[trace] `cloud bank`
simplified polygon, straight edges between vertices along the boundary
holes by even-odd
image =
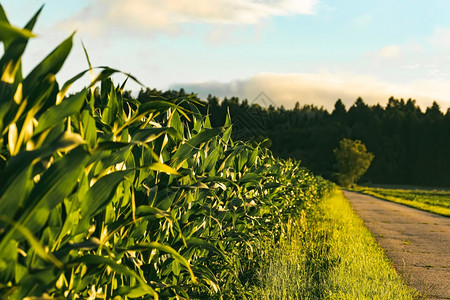
[[[313,14],[318,1],[314,0],[199,0],[195,1],[187,0],[109,0],[97,0],[62,25],[66,27],[75,28],[99,35],[113,28],[126,28],[141,31],[177,31],[180,25],[186,23],[236,24],[256,24],[272,16],[280,16]]]
[[[373,105],[378,103],[384,106],[390,96],[407,99],[411,98],[416,99],[418,104],[423,108],[431,105],[433,101],[437,101],[445,112],[450,105],[450,81],[436,80],[425,80],[412,82],[408,84],[399,85],[387,83],[370,76],[343,74],[319,73],[272,73],[264,72],[249,78],[222,83],[218,82],[184,83],[174,85],[170,88],[177,89],[183,87],[186,91],[198,93],[201,98],[206,98],[208,94],[224,97],[237,96],[242,99],[248,99],[250,103],[262,92],[268,95],[273,102],[291,109],[297,101],[302,105],[307,104],[313,104],[317,106],[322,106],[329,110],[333,109],[334,104],[339,97],[347,107],[351,106],[358,97],[362,97],[365,103]]]

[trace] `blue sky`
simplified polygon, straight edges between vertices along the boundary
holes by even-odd
[[[0,1],[13,25],[22,26],[41,5],[46,4],[35,30],[38,36],[32,43],[24,59],[25,71],[29,70],[70,33],[77,29],[74,48],[59,77],[61,81],[87,67],[80,40],[85,43],[93,65],[107,65],[133,74],[149,87],[161,89],[184,87],[188,91],[198,92],[202,98],[211,93],[221,97],[234,95],[251,100],[263,91],[276,103],[291,107],[297,102],[331,108],[339,97],[349,107],[359,95],[369,104],[386,103],[390,95],[399,98],[415,98],[423,108],[436,99],[444,112],[450,105],[450,1],[386,0],[369,1],[339,0],[163,0],[79,0],[75,1],[61,0],[38,1],[34,0],[9,0]],[[138,85],[130,84],[128,89],[139,90]],[[89,82],[87,77],[80,87]]]

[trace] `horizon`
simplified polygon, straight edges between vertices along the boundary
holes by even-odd
[[[450,114],[450,108],[441,107],[435,100],[429,106],[421,106],[418,104],[416,99],[410,98],[406,99],[402,98],[398,98],[391,96],[384,102],[379,102],[372,104],[367,103],[362,97],[357,97],[353,102],[348,105],[342,102],[342,99],[338,98],[331,107],[320,106],[313,103],[302,103],[298,101],[294,103],[291,107],[287,107],[278,104],[268,95],[264,91],[259,93],[254,99],[242,98],[236,96],[226,97],[219,97],[215,95],[209,94],[204,97],[200,97],[196,92],[187,92],[182,86],[178,89],[174,89],[160,90],[156,89],[156,91],[163,93],[168,92],[180,92],[182,91],[188,95],[193,95],[202,101],[208,102],[207,98],[211,96],[217,98],[220,104],[225,100],[229,101],[236,97],[240,106],[245,100],[250,107],[255,104],[264,109],[267,109],[271,106],[277,109],[282,108],[288,110],[294,110],[297,105],[300,110],[304,108],[311,108],[320,110],[324,110],[331,114],[335,108],[335,104],[340,101],[344,106],[347,113],[350,108],[354,107],[360,99],[364,104],[371,108],[379,106],[383,109],[387,108],[391,99],[398,101],[403,105],[405,105],[411,101],[419,109],[421,113],[426,113],[427,109],[433,108],[434,104],[438,104],[440,110],[443,115]],[[140,92],[146,92],[143,88],[139,91],[125,90],[128,92],[132,93],[132,97],[138,97]]]
[[[445,12],[450,8],[450,2],[439,0],[426,3],[414,1],[392,3],[386,0],[372,4],[350,1],[300,0],[245,1],[205,0],[194,6],[185,0],[171,0],[160,2],[149,0],[80,1],[67,3],[63,9],[58,1],[9,0],[1,2],[12,24],[21,28],[44,3],[45,5],[34,31],[39,36],[32,40],[24,57],[24,73],[28,72],[73,31],[77,30],[71,55],[58,76],[59,83],[88,67],[81,45],[82,40],[89,54],[93,66],[106,65],[135,76],[148,87],[163,90],[184,88],[187,93],[196,92],[202,100],[209,94],[222,98],[234,96],[251,101],[263,91],[275,102],[291,109],[297,101],[302,105],[309,104],[332,111],[334,103],[340,98],[348,109],[360,96],[367,105],[385,105],[391,96],[397,99],[415,99],[422,110],[436,101],[444,113],[450,106],[450,23]],[[141,87],[135,83],[127,83],[127,89],[138,92]],[[80,88],[90,82],[88,76],[83,82],[73,88]],[[118,83],[126,77],[116,77]]]

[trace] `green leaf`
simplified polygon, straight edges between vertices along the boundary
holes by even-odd
[[[225,253],[213,245],[209,243],[203,239],[195,237],[194,237],[187,239],[186,242],[188,246],[192,246],[199,247],[218,254],[228,262],[230,262],[228,258],[226,257]]]
[[[148,294],[152,295],[155,299],[159,299],[158,293],[151,287],[146,283],[144,279],[135,272],[126,267],[125,265],[119,264],[109,258],[101,256],[93,255],[85,255],[74,260],[70,263],[72,264],[85,263],[83,264],[97,266],[104,264],[112,268],[111,269],[120,274],[135,278],[139,284],[142,289]]]
[[[10,22],[9,22],[5,12],[2,5],[0,3],[0,22],[8,24],[10,24]]]
[[[202,167],[204,167],[204,171],[208,173],[215,168],[219,158],[222,153],[222,149],[221,147],[217,147],[213,149],[206,158],[203,164],[202,163]]]
[[[172,271],[175,276],[179,276],[180,274],[181,269],[180,268],[180,263],[176,260],[175,260],[171,263],[172,267]]]
[[[256,163],[258,157],[259,149],[257,146],[254,150],[253,148],[253,150],[248,158],[247,165],[248,168],[254,167]]]
[[[94,152],[100,152],[110,150],[117,150],[122,149],[126,147],[130,147],[130,143],[124,142],[123,142],[103,141],[101,142],[99,142],[95,145]]]
[[[40,64],[35,67],[23,81],[23,94],[25,98],[36,85],[40,84],[40,81],[49,74],[53,74],[54,75],[58,73],[70,52],[73,42],[72,42],[74,33],[64,41],[43,60]]]
[[[25,179],[19,179],[17,178],[25,175],[24,170],[28,170],[30,167],[41,159],[50,155],[59,150],[73,148],[83,143],[84,142],[78,134],[64,132],[63,134],[50,144],[32,151],[24,151],[20,152],[15,156],[10,158],[7,162],[6,167],[0,177],[2,184],[0,191],[0,199],[3,199],[3,196],[13,183],[14,182],[18,182]]]
[[[199,133],[192,138],[188,141],[187,141],[178,148],[173,157],[173,159],[180,161],[192,156],[193,153],[196,152],[195,148],[199,147],[203,143],[207,142],[216,136],[223,132],[223,128],[219,127],[220,128],[206,129]]]
[[[189,189],[205,189],[209,190],[210,189],[209,186],[204,183],[200,182],[195,182],[195,183],[188,185],[182,185],[178,188]]]
[[[179,107],[175,104],[171,103],[167,101],[155,100],[147,102],[146,102],[140,105],[139,109],[139,113],[142,114],[147,114],[151,112],[155,112],[162,113],[166,112],[166,111],[171,108],[176,109]]]
[[[63,269],[63,263],[57,259],[57,258],[47,251],[45,249],[41,244],[34,236],[29,229],[19,223],[12,220],[8,217],[4,215],[0,215],[0,220],[13,226],[13,230],[18,232],[25,238],[36,253],[39,256],[46,261],[50,262],[60,269]],[[0,250],[0,254],[4,251]],[[1,249],[6,249],[7,247],[2,248]],[[1,256],[3,257],[3,253]]]
[[[11,216],[14,216],[21,205],[25,196],[28,191],[27,186],[31,181],[31,177],[32,165],[27,165],[29,166],[21,170],[21,173],[18,173],[13,180],[6,184],[3,192],[0,197],[0,214],[7,214]]]
[[[84,169],[85,164],[88,160],[89,154],[81,148],[77,148],[56,162],[46,171],[41,176],[40,181],[36,184],[31,193],[23,203],[25,210],[19,219],[19,222],[34,232],[38,231],[45,223],[51,211],[55,206],[63,201],[72,191]]]
[[[117,92],[116,91],[112,85],[111,84],[110,90],[108,95],[108,99],[107,106],[103,109],[102,114],[102,121],[106,124],[110,125],[112,127],[117,118],[118,104]]]
[[[2,57],[0,61],[0,69],[2,72],[1,80],[9,83],[16,82],[15,90],[19,81],[22,80],[21,69],[21,58],[28,43],[28,39],[19,38],[14,40],[10,42],[5,42],[5,52]],[[42,9],[42,6],[24,28],[24,29],[31,32]],[[0,19],[6,19],[6,15],[5,17]],[[1,12],[4,14],[4,11]],[[9,24],[9,22],[5,21]]]
[[[135,170],[126,170],[124,171],[117,171],[104,176],[97,181],[88,191],[84,197],[81,203],[81,217],[89,219],[90,217],[95,215],[106,207],[107,204],[111,201],[114,196],[118,184],[124,180],[126,176]]]
[[[259,182],[263,177],[263,176],[253,173],[245,173],[244,176],[241,177],[239,181],[240,184],[242,184],[250,182]]]
[[[89,69],[92,73],[93,67],[92,69],[92,65],[90,61],[88,53],[85,46],[83,42],[80,43],[82,43],[82,47],[87,61],[89,68]]]
[[[183,137],[184,135],[184,127],[178,112],[175,109],[171,116],[170,121],[170,127],[172,127],[178,132],[179,136]]]
[[[0,282],[7,282],[12,280],[16,275],[16,269],[18,256],[17,245],[17,240],[12,240],[2,249],[0,249]],[[4,216],[0,216],[0,218]],[[10,224],[12,223],[6,222]]]
[[[149,242],[147,243],[140,243],[130,247],[127,249],[130,250],[139,251],[151,249],[156,249],[165,252],[169,254],[176,260],[180,263],[187,268],[191,276],[191,279],[195,285],[196,284],[198,283],[193,272],[189,263],[185,258],[174,249],[172,247],[156,242]]]
[[[204,120],[204,128],[212,128],[212,127],[209,115],[206,115],[205,119]]]
[[[71,85],[76,81],[86,74],[89,70],[84,70],[64,83],[64,84],[60,90],[57,95],[57,103],[58,103],[63,100],[65,96]]]
[[[158,208],[145,205],[140,205],[142,206],[137,207],[136,212],[136,216],[142,217],[149,216],[154,216],[157,218],[164,218],[173,219],[171,214],[170,213],[163,210],[159,209]]]
[[[264,190],[274,189],[279,187],[282,186],[280,183],[274,182],[271,182],[264,184],[264,187],[263,185]]]
[[[143,166],[142,168],[147,168],[152,170],[161,172],[173,175],[180,175],[178,172],[169,166],[165,164],[161,163],[153,163],[147,166]]]
[[[137,142],[148,143],[153,141],[164,134],[167,133],[172,136],[177,137],[181,139],[181,137],[177,131],[173,128],[167,127],[162,127],[160,128],[156,128],[140,129],[136,131],[133,135],[132,140],[132,142]]]
[[[96,146],[97,136],[97,129],[96,125],[95,120],[91,115],[90,111],[86,109],[82,111],[81,115],[82,131],[82,135],[84,139],[88,144],[90,148],[94,148]]]
[[[141,297],[148,296],[149,293],[146,290],[146,289],[138,285],[139,286],[131,286],[133,287],[125,286],[119,286],[117,290],[114,291],[113,299],[117,299],[114,297],[119,296],[127,296],[133,299]]]
[[[15,39],[28,39],[36,36],[32,33],[32,32],[26,29],[21,29],[13,26],[5,22],[0,22],[0,41],[7,41]]]
[[[227,111],[226,118],[225,122],[224,127],[227,127],[232,125],[231,119],[231,115],[229,109],[229,107],[227,107]]]
[[[102,69],[101,73],[93,80],[88,88],[92,87],[93,86],[98,82],[100,82],[106,79],[109,79],[111,76],[112,75],[116,73],[120,73],[125,75],[130,78],[137,83],[143,87],[145,86],[135,77],[130,74],[125,73],[119,70],[114,69],[106,66],[101,66],[94,69]]]
[[[21,58],[24,51],[28,42],[28,38],[19,38],[14,40],[11,42],[5,42],[5,53],[3,54],[2,61],[7,61],[13,59],[17,61]],[[27,30],[27,33],[31,33],[36,22],[42,10],[43,6],[39,9],[25,26],[23,30]],[[6,17],[5,13],[1,7],[0,12],[0,24],[10,24]],[[0,64],[1,65],[3,70],[3,64]]]
[[[226,144],[227,143],[231,140],[232,129],[232,125],[231,125],[227,127],[224,128],[226,128],[223,135],[223,140]]]
[[[83,105],[86,95],[87,91],[83,89],[83,91],[71,96],[63,101],[60,105],[55,105],[46,110],[39,118],[38,125],[35,130],[34,135],[38,134],[47,129],[58,124],[62,121],[67,117],[79,111]]]

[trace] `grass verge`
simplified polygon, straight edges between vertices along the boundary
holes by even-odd
[[[359,192],[386,200],[402,204],[422,210],[448,217],[450,217],[450,191],[424,190],[416,189],[412,190],[398,189],[389,189],[369,187],[362,187],[358,186],[351,189],[354,191]]]
[[[337,190],[328,198],[324,200],[302,217],[298,222],[287,225],[287,234],[271,252],[266,261],[262,262],[262,266],[259,274],[260,286],[256,294],[259,299],[414,299],[419,298],[417,292],[404,284],[379,246],[360,218],[356,215],[341,191]]]

